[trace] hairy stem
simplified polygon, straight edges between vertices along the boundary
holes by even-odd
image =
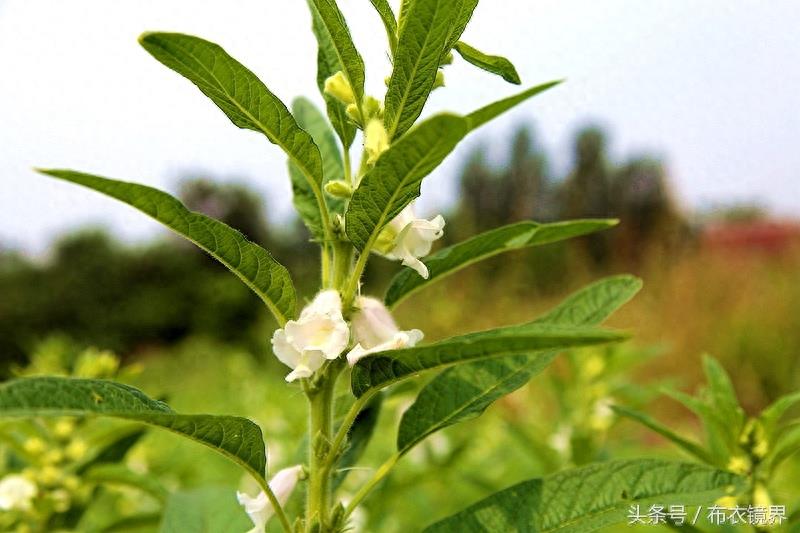
[[[317,531],[322,532],[328,531],[330,520],[329,512],[331,507],[331,486],[330,469],[328,465],[330,461],[333,420],[334,397],[336,381],[341,370],[341,366],[335,361],[328,365],[316,383],[306,389],[309,401],[310,420],[309,433],[311,440],[309,444],[309,474],[306,511],[306,530],[311,532],[316,522],[320,525]]]

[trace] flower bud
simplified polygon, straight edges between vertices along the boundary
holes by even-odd
[[[65,450],[65,452],[68,458],[74,461],[78,461],[84,458],[88,450],[88,446],[84,440],[79,438],[74,438],[68,445]]]
[[[450,65],[452,64],[454,60],[454,56],[452,52],[452,51],[446,54],[440,63],[440,66]]]
[[[57,421],[54,427],[53,432],[56,437],[63,440],[67,439],[71,436],[75,429],[76,424],[74,419],[70,418],[62,418]]]
[[[43,439],[37,437],[33,437],[26,440],[23,445],[23,448],[25,452],[33,456],[38,456],[45,452],[47,446]]]
[[[371,96],[365,96],[362,107],[367,121],[375,118],[383,120],[383,108],[381,102],[375,98]]]
[[[335,198],[349,199],[353,193],[353,188],[349,183],[343,180],[333,180],[326,183],[324,187],[326,193]]]
[[[357,104],[351,104],[346,106],[345,113],[359,128],[363,127],[364,122],[361,113],[358,108]]]
[[[335,98],[345,105],[356,104],[356,99],[352,87],[342,71],[339,71],[325,80],[324,85],[324,92],[329,95]]]
[[[367,165],[374,165],[382,153],[389,149],[390,143],[389,137],[384,125],[380,119],[375,118],[369,121],[366,127],[364,135],[364,148],[367,153]]]
[[[438,88],[445,87],[445,78],[444,73],[441,69],[437,71],[437,72],[434,84],[432,88],[432,90],[434,90]]]

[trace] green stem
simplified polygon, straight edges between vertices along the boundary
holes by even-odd
[[[333,420],[334,394],[336,381],[342,367],[336,362],[332,362],[320,376],[319,380],[316,384],[306,388],[309,401],[310,414],[309,473],[306,513],[306,530],[311,532],[315,522],[319,523],[318,531],[323,532],[328,531],[331,490],[330,470],[328,465],[331,448],[330,444],[332,436]]]
[[[352,306],[359,289],[361,277],[368,261],[371,247],[371,243],[368,243],[368,246],[360,253],[353,271],[347,284],[344,289],[342,297],[343,303],[343,309],[348,309]]]
[[[329,249],[327,244],[323,243],[321,247],[321,283],[322,287],[331,287],[331,261]]]
[[[352,265],[353,251],[353,246],[349,242],[341,241],[334,241],[333,246],[333,270],[332,287],[342,290],[345,284]],[[343,309],[347,309],[346,305]]]
[[[385,462],[381,465],[370,480],[359,489],[347,506],[344,514],[345,518],[349,517],[357,507],[369,494],[376,485],[388,475],[401,457],[399,453],[395,453]]]

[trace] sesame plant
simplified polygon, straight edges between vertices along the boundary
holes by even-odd
[[[132,470],[123,463],[131,450],[143,437],[145,429],[130,425],[123,427],[107,420],[99,421],[86,416],[67,417],[33,418],[25,420],[3,420],[0,426],[0,468],[0,515],[0,531],[51,531],[92,529],[94,511],[102,506],[101,514],[111,507],[118,515],[109,522],[103,517],[103,526],[120,526],[128,522],[125,507],[136,509],[138,524],[146,517],[158,517],[160,509],[167,500],[168,492],[157,479],[144,473]],[[14,369],[17,376],[30,376],[45,373],[88,379],[124,378],[128,370],[120,370],[120,361],[114,354],[91,349],[76,351],[60,338],[50,338],[41,343],[31,356],[31,362],[26,367]]]
[[[765,523],[785,522],[769,515],[777,512],[773,485],[781,466],[800,451],[800,418],[791,416],[792,408],[800,403],[800,392],[791,393],[780,397],[754,416],[748,416],[740,404],[729,375],[715,358],[707,356],[702,360],[708,385],[693,396],[673,389],[664,389],[667,395],[687,408],[700,419],[705,438],[703,442],[684,437],[643,412],[623,406],[612,406],[616,412],[658,433],[696,460],[743,476],[747,481],[747,490],[735,495],[724,496],[719,503],[731,507],[741,506],[765,509]],[[799,512],[788,518],[788,523],[794,524],[800,516]],[[757,531],[769,529],[755,527]]]
[[[564,349],[622,341],[625,334],[599,327],[601,322],[637,292],[641,283],[629,275],[607,278],[584,288],[547,313],[521,324],[462,334],[426,345],[421,329],[400,330],[390,309],[428,286],[480,260],[509,251],[538,246],[606,229],[614,220],[580,220],[547,224],[525,221],[498,228],[430,254],[446,225],[443,217],[418,218],[411,203],[420,195],[421,184],[467,136],[498,116],[559,83],[543,83],[466,114],[443,113],[421,118],[431,92],[444,90],[444,71],[457,53],[469,63],[518,85],[520,78],[509,60],[484,53],[460,40],[479,0],[403,0],[397,18],[386,0],[371,1],[388,36],[389,75],[383,97],[365,94],[365,66],[335,0],[310,0],[312,27],[318,43],[318,85],[327,112],[321,113],[308,99],[297,99],[290,110],[262,81],[217,44],[180,33],[144,33],[138,41],[151,56],[195,85],[237,126],[260,134],[286,154],[295,207],[320,250],[320,287],[307,301],[298,299],[290,273],[267,251],[221,221],[190,211],[168,194],[149,187],[70,170],[39,170],[44,174],[98,191],[140,210],[206,251],[231,271],[261,299],[279,326],[269,337],[275,356],[289,368],[285,380],[308,400],[307,455],[302,464],[276,466],[274,474],[267,471],[267,436],[254,422],[240,417],[181,413],[135,389],[113,381],[50,377],[17,379],[0,386],[0,413],[4,416],[106,416],[162,428],[206,446],[240,465],[259,484],[259,494],[237,494],[256,532],[271,526],[289,532],[328,533],[348,530],[354,512],[415,446],[440,430],[480,415],[495,401],[526,384]],[[632,503],[681,501],[684,505],[708,501],[740,487],[739,476],[704,465],[649,459],[602,462],[513,485],[448,518],[432,517],[427,532],[502,531],[588,531],[625,521],[625,509]],[[428,379],[400,420],[394,449],[385,449],[385,462],[377,466],[360,464],[386,390],[405,381]],[[216,515],[204,524],[185,519],[208,512],[208,504],[182,497],[170,502],[161,523],[165,531],[230,530],[234,521]],[[377,256],[401,264],[384,296],[361,294],[366,263]],[[344,477],[355,467],[371,469],[372,476],[345,502],[339,490]],[[418,317],[417,328],[425,328],[425,317]]]

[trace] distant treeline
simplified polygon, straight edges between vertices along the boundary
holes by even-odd
[[[83,231],[65,236],[55,244],[45,265],[33,262],[16,253],[0,251],[0,376],[13,361],[22,361],[38,340],[55,333],[64,334],[80,343],[127,353],[148,345],[174,342],[198,332],[231,342],[251,341],[263,345],[256,336],[267,329],[254,326],[269,319],[247,289],[206,255],[178,239],[161,240],[141,247],[124,246],[102,231]],[[619,229],[583,239],[568,248],[563,245],[537,251],[536,261],[525,261],[521,272],[516,261],[514,275],[530,276],[532,285],[543,290],[556,285],[570,273],[578,257],[582,269],[605,270],[620,262],[633,267],[652,250],[671,251],[685,242],[687,227],[670,195],[664,166],[659,160],[643,156],[617,165],[608,160],[604,134],[599,128],[586,128],[576,135],[573,170],[566,176],[554,176],[548,169],[547,156],[534,144],[530,128],[519,128],[511,142],[508,163],[500,168],[489,167],[481,147],[471,154],[459,178],[461,195],[447,216],[446,243],[456,242],[485,230],[516,221],[531,219],[542,221],[587,217],[616,217],[623,220]],[[264,199],[241,185],[219,184],[194,174],[183,182],[180,197],[192,209],[223,220],[272,252],[293,274],[302,294],[308,294],[318,274],[315,247],[309,245],[307,233],[298,221],[278,230],[267,225]],[[393,263],[374,261],[371,268],[385,280],[397,268]],[[488,269],[507,268],[508,263],[489,263]]]

